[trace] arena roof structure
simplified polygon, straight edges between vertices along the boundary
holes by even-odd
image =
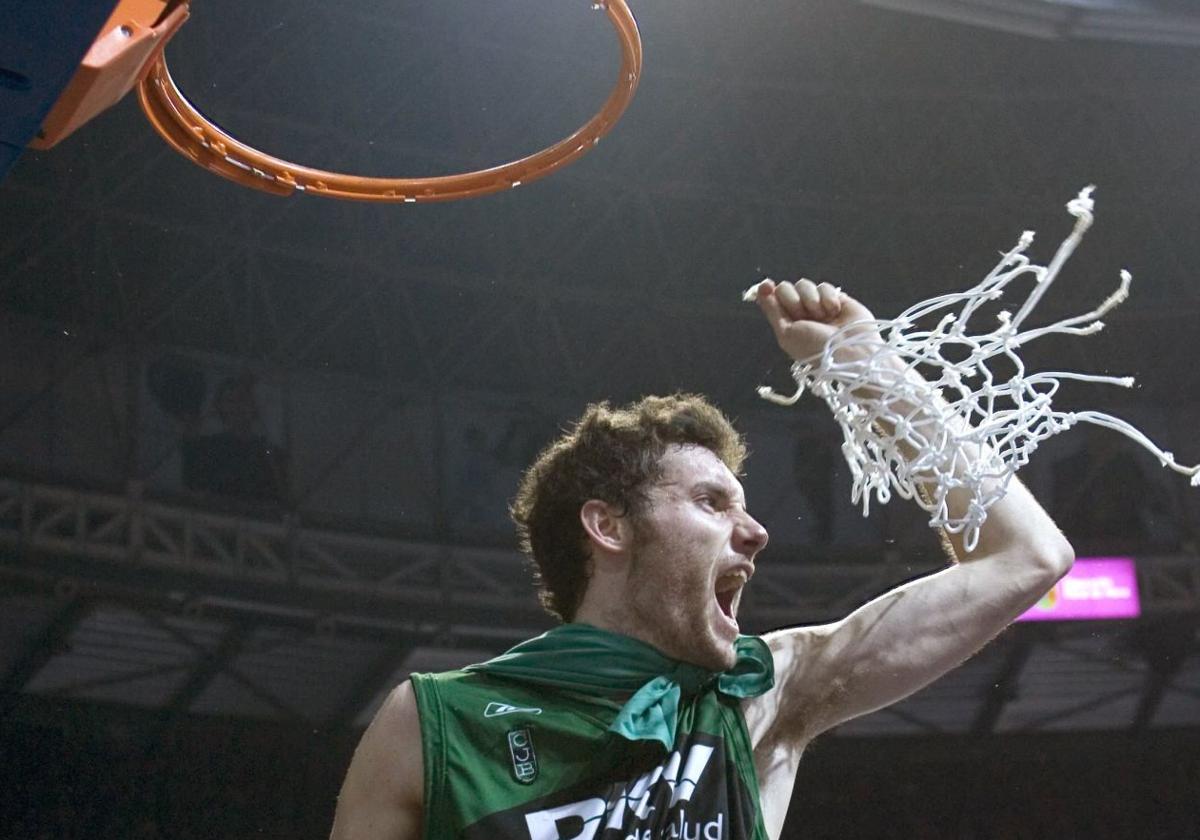
[[[1183,457],[1199,461],[1200,366],[1191,364],[1200,309],[1199,195],[1200,53],[1172,39],[1076,38],[1081,20],[1194,14],[1162,4],[971,3],[661,0],[635,7],[646,45],[647,74],[620,127],[569,170],[503,195],[443,206],[379,208],[255,194],[211,177],[165,147],[127,100],[48,153],[27,152],[0,188],[0,700],[7,715],[39,720],[72,703],[361,727],[386,691],[412,670],[440,669],[489,655],[546,626],[504,514],[522,465],[588,401],[683,389],[707,393],[740,420],[753,450],[746,482],[751,506],[774,533],[745,609],[750,630],[834,619],[893,584],[939,567],[935,535],[896,502],[864,519],[852,504],[835,428],[817,403],[785,411],[757,400],[755,385],[787,383],[787,367],[740,291],[763,275],[832,279],[882,313],[977,280],[1027,227],[1055,243],[1070,226],[1061,205],[1095,180],[1098,224],[1045,305],[1048,317],[1088,309],[1111,291],[1121,267],[1134,271],[1133,293],[1101,336],[1030,348],[1033,362],[1138,376],[1137,390],[1074,389],[1064,399],[1130,417]],[[206,113],[268,147],[315,164],[438,173],[520,154],[582,121],[611,84],[612,38],[585,6],[558,2],[316,3],[201,4],[170,48],[176,75]],[[1126,487],[1124,534],[1097,533],[1069,515],[1061,522],[1082,552],[1135,557],[1146,610],[1140,620],[1018,626],[964,667],[904,703],[842,727],[841,736],[1162,729],[1200,725],[1200,507],[1195,492],[1144,455],[1078,435],[1048,445],[1022,476],[1053,509],[1098,503]],[[217,395],[246,382],[256,432],[286,468],[231,496],[189,473],[195,447],[224,440]],[[1063,38],[1028,37],[938,12],[969,7],[992,16],[1033,10],[1073,22]]]

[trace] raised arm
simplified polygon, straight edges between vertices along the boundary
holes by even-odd
[[[951,538],[958,561],[944,570],[894,589],[832,624],[779,631],[766,637],[776,659],[776,689],[746,705],[746,718],[755,744],[767,749],[798,750],[815,735],[843,721],[889,705],[913,693],[968,658],[1038,600],[1071,568],[1074,551],[1027,489],[1013,479],[1004,498],[990,508],[974,552],[966,555],[958,535]],[[821,350],[834,330],[851,322],[873,318],[861,304],[832,287],[802,281],[797,284],[763,284],[757,298],[783,349],[796,359],[808,358]],[[967,502],[960,492],[948,498],[950,516],[963,514]],[[919,406],[911,406],[914,422],[922,422]]]
[[[390,693],[358,745],[340,792],[330,840],[417,840],[421,835],[423,803],[423,763],[418,712],[411,684],[406,681]]]

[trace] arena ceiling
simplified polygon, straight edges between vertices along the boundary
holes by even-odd
[[[778,535],[777,572],[758,603],[761,626],[806,620],[820,620],[939,562],[929,535],[899,512],[859,519],[833,466],[817,467],[837,437],[818,405],[789,411],[760,404],[753,386],[786,382],[786,366],[741,290],[762,276],[828,278],[887,316],[917,300],[975,283],[1028,227],[1040,232],[1034,254],[1044,260],[1071,227],[1063,205],[1087,184],[1097,183],[1097,224],[1041,309],[1045,320],[1090,309],[1114,288],[1120,268],[1134,272],[1133,292],[1102,334],[1029,348],[1033,361],[1059,368],[1137,375],[1138,389],[1075,388],[1064,398],[1141,421],[1184,461],[1199,461],[1200,367],[1191,364],[1199,315],[1200,51],[1172,45],[1022,35],[836,0],[660,0],[634,4],[647,59],[639,93],[619,126],[588,155],[553,177],[487,198],[448,204],[386,207],[254,194],[203,172],[164,146],[129,99],[53,151],[26,155],[0,187],[0,316],[6,344],[0,399],[0,546],[5,551],[4,688],[10,703],[60,697],[193,711],[357,721],[398,674],[497,649],[540,623],[502,515],[520,460],[588,401],[683,389],[706,392],[742,420],[758,453],[746,482]],[[242,138],[306,163],[378,174],[427,175],[485,166],[529,152],[569,132],[599,106],[611,84],[618,54],[610,28],[587,4],[529,0],[200,3],[168,52],[179,85],[210,116]],[[1135,627],[1022,634],[880,724],[884,730],[979,731],[1087,720],[1092,727],[1195,724],[1199,668],[1191,598],[1200,588],[1186,568],[1174,582],[1182,598],[1160,614],[1166,638],[1185,640],[1171,670],[1153,666]],[[293,490],[280,506],[233,506],[183,489],[171,420],[145,382],[164,359],[215,382],[225,375],[254,375],[268,433],[288,450]],[[1171,503],[1154,513],[1151,540],[1119,550],[1193,559],[1200,506],[1138,454]],[[402,569],[416,569],[410,601],[367,596],[366,589]],[[154,554],[134,534],[149,502],[161,530]],[[1054,488],[1054,449],[1028,473],[1036,489]],[[303,575],[339,578],[313,595]],[[1028,707],[1009,706],[1026,677]],[[460,600],[472,586],[493,602]]]

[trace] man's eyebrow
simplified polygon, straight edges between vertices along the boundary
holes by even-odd
[[[704,491],[718,496],[724,500],[736,500],[740,503],[744,504],[739,494],[731,488],[722,483],[711,480],[705,479],[696,482],[693,488],[694,491]]]

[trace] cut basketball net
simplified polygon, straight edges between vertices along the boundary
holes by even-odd
[[[1091,335],[1104,328],[1100,318],[1128,297],[1131,275],[1122,270],[1119,288],[1094,311],[1046,326],[1021,330],[1023,325],[1093,222],[1092,186],[1066,206],[1078,221],[1047,267],[1032,264],[1025,254],[1035,235],[1028,230],[979,285],[963,292],[941,295],[912,306],[895,319],[847,324],[831,337],[820,355],[795,363],[792,369],[798,388],[787,398],[766,387],[758,388],[759,396],[781,405],[794,405],[807,389],[828,403],[844,435],[842,450],[853,476],[852,498],[868,514],[871,494],[885,505],[893,492],[915,501],[931,515],[930,526],[963,535],[966,551],[973,551],[989,508],[1005,495],[1009,481],[1044,440],[1084,421],[1120,432],[1153,452],[1164,466],[1191,477],[1192,486],[1200,486],[1200,466],[1184,467],[1128,422],[1098,411],[1055,411],[1051,402],[1063,379],[1133,386],[1133,378],[1065,372],[1028,372],[1017,352],[1022,344],[1049,334]],[[1002,310],[993,329],[969,333],[970,320],[984,304],[1000,299],[1008,285],[1023,275],[1032,275],[1036,285],[1015,315]],[[958,488],[970,495],[964,515],[950,517],[946,496]],[[1001,379],[996,369],[1001,362],[1016,369],[1013,376]],[[933,329],[918,326],[945,311]],[[755,300],[757,283],[743,297]],[[933,371],[928,378],[918,371],[922,368]]]

